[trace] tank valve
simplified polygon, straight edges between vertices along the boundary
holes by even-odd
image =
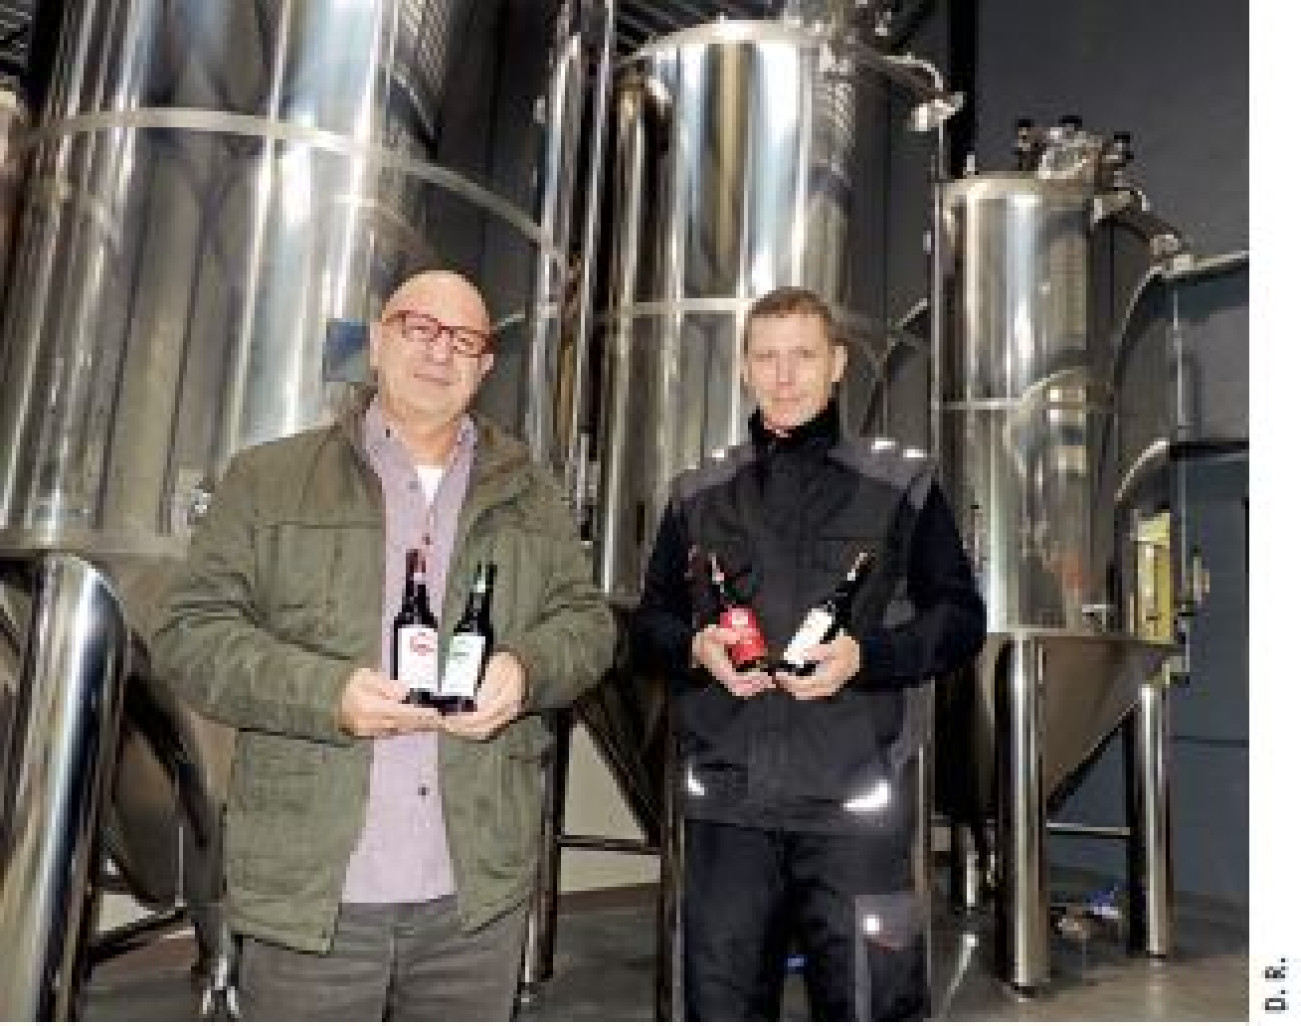
[[[1116,132],[1101,154],[1100,165],[1100,183],[1112,189],[1125,188],[1124,169],[1133,159],[1133,153],[1130,134],[1126,132]]]
[[[1210,574],[1206,567],[1200,547],[1194,547],[1191,552],[1191,576],[1190,586],[1192,606],[1194,610],[1202,606],[1210,592]]]
[[[1082,604],[1081,613],[1096,631],[1103,633],[1108,632],[1111,628],[1115,606],[1108,601]]]
[[[1033,170],[1034,162],[1035,138],[1034,124],[1033,120],[1027,117],[1021,117],[1016,120],[1016,137],[1014,147],[1015,162],[1018,173],[1027,174]]]

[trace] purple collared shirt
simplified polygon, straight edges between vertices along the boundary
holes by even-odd
[[[416,903],[452,894],[455,889],[439,787],[437,733],[427,732],[375,740],[364,826],[349,861],[341,900],[347,903]],[[364,448],[380,480],[384,498],[385,578],[379,663],[386,675],[392,676],[390,636],[392,621],[399,607],[405,579],[405,552],[420,547],[426,554],[426,576],[431,608],[441,610],[453,542],[475,452],[477,433],[470,417],[463,418],[454,448],[432,501],[426,500],[413,457],[387,424],[376,399],[365,413],[363,432]]]

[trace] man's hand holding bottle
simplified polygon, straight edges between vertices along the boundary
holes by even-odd
[[[799,700],[828,698],[836,694],[861,669],[861,649],[856,639],[842,630],[829,641],[813,645],[803,650],[805,658],[813,667],[811,672],[800,674],[791,673],[779,666],[775,675],[775,684]]]
[[[439,728],[441,717],[436,710],[405,703],[409,688],[405,683],[388,678],[374,669],[359,667],[352,671],[342,694],[337,715],[339,725],[344,732],[360,738],[378,738]]]
[[[439,713],[435,708],[410,703],[407,699],[410,691],[406,683],[386,677],[372,668],[357,668],[351,673],[341,698],[337,719],[344,732],[360,738],[382,738],[423,731],[440,730],[473,740],[486,740],[518,717],[522,711],[526,690],[525,669],[510,651],[500,650],[488,657],[473,711]]]
[[[691,654],[695,663],[703,667],[731,693],[738,698],[748,698],[772,688],[774,684],[773,678],[762,665],[752,666],[743,671],[736,668],[728,651],[743,642],[744,632],[738,629],[717,625],[709,625],[697,632],[692,639]]]
[[[514,653],[507,650],[498,650],[488,657],[477,692],[474,710],[444,714],[441,718],[440,727],[448,733],[476,741],[486,740],[521,715],[526,692],[526,671]]]
[[[710,581],[720,614],[719,623],[703,628],[692,638],[692,661],[704,667],[734,696],[746,699],[777,686],[799,700],[824,699],[835,695],[861,668],[861,647],[847,629],[852,601],[876,558],[871,550],[859,551],[844,579],[827,596],[810,608],[779,659],[772,660],[755,612],[740,599],[715,555],[709,555]]]

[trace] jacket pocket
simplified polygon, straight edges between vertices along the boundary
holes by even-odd
[[[878,743],[873,705],[867,696],[846,688],[830,698],[802,703],[787,699],[793,707],[784,732],[788,755],[780,790],[789,797],[833,800],[840,803],[868,800],[880,784],[887,781],[888,771]]]
[[[887,541],[878,534],[845,534],[819,536],[811,545],[810,561],[815,571],[820,593],[810,601],[820,601],[842,582],[861,554],[867,554],[866,570],[860,569],[860,575],[864,574],[852,606],[852,626],[860,630],[875,623],[883,612],[891,591],[889,566],[893,563],[885,549]]]
[[[469,752],[470,758],[457,766],[456,778],[468,791],[456,805],[465,811],[449,827],[465,840],[469,856],[487,878],[501,880],[513,878],[529,869],[537,855],[541,830],[541,765],[538,759],[518,757],[525,750],[502,738]],[[459,786],[449,776],[447,787]]]
[[[700,537],[694,541],[688,567],[689,585],[694,623],[703,624],[716,622],[721,612],[712,578],[714,560],[723,575],[729,594],[743,605],[753,605],[764,589],[761,563],[752,540],[743,533],[733,532],[702,531]]]
[[[377,532],[371,525],[283,523],[267,528],[261,541],[268,570],[261,575],[271,588],[265,598],[267,623],[281,638],[327,654],[356,658],[360,655],[353,650],[363,634],[368,638],[374,633],[371,618],[378,620],[382,606],[383,551]],[[372,660],[377,653],[365,655]]]
[[[882,540],[879,536],[862,534],[843,535],[823,535],[816,538],[811,547],[812,562],[819,570],[840,580],[848,573],[860,553],[867,553],[871,562],[870,575],[882,562]]]
[[[230,783],[230,803],[234,808],[252,812],[303,814],[312,809],[321,777],[323,755],[318,746],[310,742],[276,735],[242,732],[237,737]]]

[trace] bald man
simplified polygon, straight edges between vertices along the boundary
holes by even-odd
[[[489,314],[478,290],[460,275],[441,271],[419,274],[397,288],[371,331],[370,362],[377,380],[335,424],[247,450],[232,461],[151,632],[153,668],[201,713],[238,729],[225,825],[226,909],[241,944],[238,997],[244,1017],[292,1020],[507,1019],[517,987],[528,897],[535,879],[541,818],[540,763],[553,741],[544,711],[570,704],[611,662],[614,627],[555,481],[530,461],[526,448],[469,408],[494,363]],[[439,618],[441,651],[469,596],[476,563],[495,562],[497,591],[491,610],[496,637],[472,712],[442,714],[406,701],[408,686],[394,677],[388,637],[403,591],[407,551],[423,553],[430,604]]]

